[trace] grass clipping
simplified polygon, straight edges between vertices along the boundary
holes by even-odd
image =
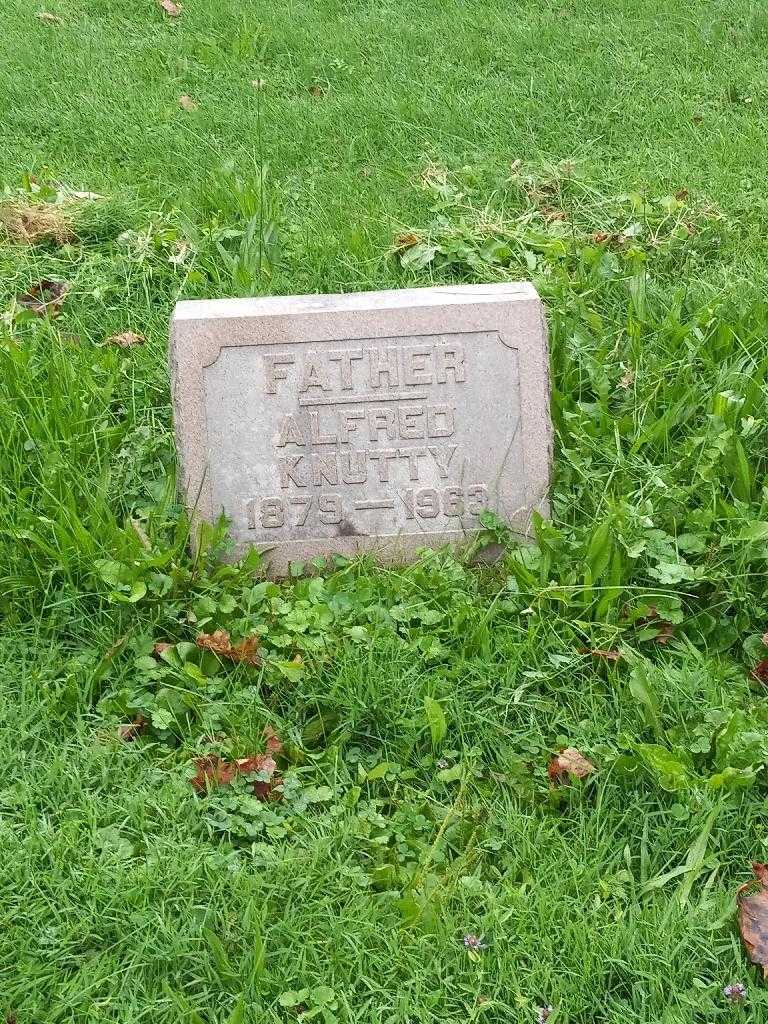
[[[18,244],[32,245],[51,240],[60,246],[75,239],[71,214],[60,204],[45,202],[25,202],[16,198],[0,203],[0,224],[11,241]]]

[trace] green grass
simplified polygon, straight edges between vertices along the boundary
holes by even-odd
[[[768,706],[753,668],[766,658],[768,529],[765,276],[767,264],[765,12],[758,3],[509,3],[241,4],[188,0],[176,21],[153,5],[55,0],[56,25],[9,0],[0,45],[0,105],[5,121],[0,179],[7,201],[27,206],[85,189],[105,198],[70,203],[74,240],[0,244],[0,946],[0,1014],[9,1022],[367,1022],[398,1024],[531,1021],[550,1003],[556,1024],[768,1020],[768,996],[738,942],[734,897],[753,860],[768,860]],[[178,296],[304,292],[532,277],[549,307],[556,449],[552,523],[537,522],[535,544],[522,550],[493,519],[484,538],[505,544],[501,562],[481,569],[441,552],[394,571],[363,561],[309,566],[281,585],[264,582],[257,561],[221,567],[222,531],[213,531],[194,560],[177,497],[165,350],[169,314]],[[199,796],[189,783],[201,755],[242,758],[264,751],[267,725],[282,738],[283,800],[260,803],[244,777]],[[218,629],[261,639],[262,666],[237,665],[194,646],[197,635]],[[546,775],[551,756],[574,745],[598,768],[585,782],[555,788]],[[36,318],[17,299],[46,277],[70,283],[59,317]],[[749,986],[747,1010],[728,1004],[721,989],[736,980]],[[123,351],[105,340],[130,328],[147,344]],[[119,724],[145,722],[133,742],[119,739]],[[470,955],[463,936],[482,936],[485,949]],[[418,244],[394,251],[406,230]]]

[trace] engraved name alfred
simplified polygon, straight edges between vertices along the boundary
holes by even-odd
[[[235,557],[254,545],[263,548],[270,572],[284,573],[294,559],[369,551],[391,562],[403,561],[425,546],[460,542],[479,528],[482,511],[491,509],[524,534],[533,508],[546,513],[551,444],[548,398],[546,330],[540,301],[531,284],[521,283],[466,285],[346,294],[184,301],[176,305],[171,331],[171,379],[182,488],[194,526],[226,514]]]
[[[464,463],[458,449],[456,401],[441,401],[441,385],[461,385],[467,381],[467,361],[462,343],[373,345],[335,349],[267,352],[262,355],[265,402],[269,396],[293,395],[296,408],[279,415],[273,440],[280,493],[254,498],[248,502],[248,527],[254,530],[304,527],[312,517],[328,527],[348,522],[347,512],[400,511],[404,522],[479,515],[488,503],[487,487],[483,482],[455,483]],[[364,493],[345,502],[343,495],[330,489],[342,484]],[[377,497],[365,496],[372,489]]]

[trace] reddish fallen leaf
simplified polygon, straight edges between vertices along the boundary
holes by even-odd
[[[158,0],[158,5],[165,13],[174,18],[180,16],[182,12],[182,5],[174,2],[174,0]]]
[[[755,889],[755,882],[751,881],[741,886],[737,892],[739,927],[743,943],[752,963],[763,967],[763,978],[768,978],[768,865],[758,862],[753,862],[752,869],[760,888]]]
[[[136,739],[145,729],[148,721],[142,715],[138,715],[133,721],[119,725],[117,732],[119,739],[126,742],[130,742]]]
[[[277,756],[282,752],[284,744],[274,730],[270,725],[266,725],[263,730],[263,735],[265,739],[265,749],[268,754]]]
[[[173,643],[160,641],[153,644],[153,653],[156,657],[160,657],[165,651],[173,647],[174,645]]]
[[[27,292],[18,297],[18,303],[35,314],[41,316],[45,315],[56,316],[60,310],[66,295],[69,290],[69,283],[51,279],[43,279],[30,287]]]
[[[112,344],[122,348],[128,348],[144,344],[146,339],[143,335],[132,331],[127,331],[122,333],[110,336],[106,340],[108,344]]]
[[[47,25],[56,25],[61,24],[61,18],[53,13],[43,11],[36,15],[39,21]]]
[[[217,630],[210,634],[201,633],[196,640],[196,645],[202,649],[208,650],[222,657],[235,662],[242,662],[256,666],[262,662],[257,650],[259,639],[256,635],[244,638],[239,644],[232,645],[228,631],[222,630]]]
[[[756,665],[754,667],[750,673],[750,678],[758,682],[768,685],[768,659],[763,659]]]
[[[610,233],[605,231],[596,231],[592,236],[593,241],[599,244],[610,240],[614,236]]]
[[[276,761],[268,754],[260,754],[247,758],[239,759],[235,761],[227,761],[215,754],[195,759],[196,775],[190,780],[192,785],[199,793],[206,793],[216,786],[229,784],[239,775],[258,772],[263,774],[265,779],[253,781],[252,787],[254,794],[263,801],[280,799],[280,794],[275,792],[275,787],[281,784],[282,780],[276,773]]]
[[[592,655],[592,657],[616,663],[622,656],[620,652],[616,650],[600,649],[591,649],[587,652]]]
[[[548,775],[553,784],[559,785],[564,784],[574,779],[583,779],[596,771],[596,767],[575,748],[564,748],[559,754],[553,756],[548,766]]]
[[[179,98],[179,106],[186,111],[191,112],[198,109],[198,105],[194,99],[187,94],[182,94]]]

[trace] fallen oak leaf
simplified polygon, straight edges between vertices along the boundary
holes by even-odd
[[[737,891],[739,927],[743,943],[752,963],[763,967],[763,978],[768,978],[768,865],[760,862],[752,862],[752,869],[756,879],[742,885]],[[756,882],[760,884],[755,892]]]
[[[552,757],[547,769],[549,777],[553,784],[559,785],[564,784],[574,779],[583,779],[596,771],[595,766],[580,753],[576,748],[568,747]]]
[[[42,316],[47,315],[56,316],[60,310],[70,285],[66,282],[50,279],[43,279],[30,287],[27,292],[19,296],[17,300],[19,304],[33,313]]]
[[[217,630],[210,634],[202,633],[196,638],[196,644],[199,648],[210,651],[219,656],[235,662],[242,662],[255,666],[261,664],[261,659],[258,653],[258,636],[248,636],[238,644],[232,645],[229,633],[225,630]]]
[[[146,339],[144,335],[129,330],[121,333],[110,336],[106,339],[106,344],[112,344],[118,347],[124,348],[128,348],[143,344],[145,343]]]
[[[198,105],[194,99],[187,94],[182,94],[179,98],[179,106],[186,111],[191,112],[198,110]]]

